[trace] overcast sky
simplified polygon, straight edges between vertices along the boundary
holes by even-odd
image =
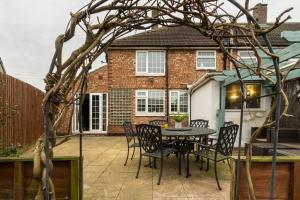
[[[41,89],[44,89],[43,79],[48,70],[54,50],[54,41],[57,35],[63,33],[70,17],[70,11],[74,12],[90,1],[88,0],[0,0],[0,54],[8,74],[31,84]],[[294,7],[294,9],[290,14],[293,18],[289,21],[296,21],[300,22],[300,7],[299,0],[286,0],[282,1],[276,0],[263,0],[269,4],[268,21],[273,21],[280,12],[289,7]],[[262,0],[250,0],[252,6]],[[238,1],[243,2],[243,0]]]

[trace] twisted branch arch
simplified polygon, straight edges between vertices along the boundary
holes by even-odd
[[[238,9],[239,13],[232,13],[224,9],[224,4],[216,0],[93,0],[75,13],[71,13],[71,18],[65,32],[57,37],[55,44],[55,51],[48,73],[45,78],[46,88],[46,94],[43,102],[45,110],[45,140],[39,139],[36,146],[34,167],[35,177],[41,184],[36,199],[55,199],[54,187],[49,176],[53,167],[52,160],[52,149],[56,144],[55,140],[56,132],[65,116],[68,108],[73,105],[75,93],[80,93],[79,100],[82,105],[82,97],[86,90],[86,77],[92,65],[99,56],[107,51],[112,42],[134,30],[145,30],[157,25],[166,26],[188,26],[198,30],[200,34],[210,38],[216,42],[224,54],[234,66],[240,81],[243,98],[242,104],[246,99],[243,80],[240,74],[241,70],[247,70],[268,80],[277,88],[277,103],[272,107],[269,116],[276,110],[276,118],[272,123],[266,119],[264,126],[278,124],[280,116],[285,115],[279,109],[282,91],[282,75],[279,70],[278,57],[274,53],[267,34],[288,20],[290,16],[284,16],[292,9],[287,9],[280,14],[273,25],[269,27],[261,27],[250,14],[249,1],[246,0],[244,7],[234,0],[227,0],[231,5]],[[232,55],[229,49],[234,45],[245,46],[254,51],[258,61],[256,66],[247,66]],[[65,43],[75,38],[77,30],[82,30],[85,35],[85,42],[72,52],[67,58],[63,59],[63,48]],[[256,49],[261,50],[272,58],[274,62],[276,81],[272,80],[267,70],[261,67],[261,59]],[[248,180],[250,187],[250,199],[256,199],[252,184],[250,172],[251,145],[249,146],[247,165]],[[264,48],[258,38],[262,36],[269,49]],[[246,17],[248,23],[242,24],[237,23],[242,17]],[[252,142],[260,133],[260,128],[251,139]],[[151,16],[151,12],[158,13],[155,17]],[[284,98],[285,105],[288,105],[287,99]],[[241,110],[241,120],[244,114]]]

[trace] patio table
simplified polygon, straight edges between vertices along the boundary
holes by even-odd
[[[179,154],[181,154],[180,157],[181,159],[181,155],[184,154],[183,151],[184,146],[188,145],[188,143],[187,139],[188,139],[191,137],[201,137],[210,135],[215,133],[217,132],[213,129],[198,127],[200,128],[192,127],[187,127],[185,128],[170,128],[162,129],[162,136],[170,137],[181,138],[180,142],[179,143]],[[191,175],[189,171],[189,158],[187,158],[187,167],[186,165],[187,172],[186,177],[192,176]],[[179,174],[181,174],[181,160],[179,160]]]
[[[162,129],[162,136],[171,137],[183,137],[185,138],[192,137],[207,136],[215,133],[217,132],[213,129],[205,128],[199,127],[201,128],[191,127],[188,127],[184,128],[170,128]]]

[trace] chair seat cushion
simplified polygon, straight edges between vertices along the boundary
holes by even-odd
[[[152,157],[161,158],[161,152],[159,149],[158,151],[150,153],[146,153],[146,152],[141,155],[146,156]],[[170,148],[167,148],[163,149],[163,153],[162,151],[163,156],[167,156],[172,153],[173,153],[177,150],[176,149]]]
[[[194,154],[201,157],[207,158],[211,160],[215,160],[215,151],[211,149],[209,150],[205,149],[201,149],[203,150],[195,151]],[[225,156],[219,153],[217,153],[217,156],[216,161],[221,161],[229,158],[231,156]]]

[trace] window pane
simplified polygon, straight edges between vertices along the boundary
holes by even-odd
[[[238,109],[242,108],[240,106],[241,91],[240,90],[240,84],[235,83],[226,87],[226,104],[225,108],[228,109]]]
[[[240,109],[240,99],[241,97],[240,84],[235,83],[230,85],[226,87],[226,109]],[[249,83],[247,84],[246,85],[247,96],[246,103],[246,108],[260,108],[260,98],[259,98],[261,95],[261,84]]]
[[[162,113],[164,110],[164,95],[163,91],[149,91],[148,94],[148,112],[153,113],[153,112]]]
[[[92,129],[96,130],[100,129],[100,125],[99,121],[100,115],[100,96],[98,95],[92,95]]]
[[[165,52],[151,51],[149,51],[148,54],[148,72],[151,73],[164,73],[165,57]]]
[[[257,59],[253,51],[239,51],[239,55],[238,60],[239,60],[245,64],[253,64],[257,62]]]
[[[147,72],[146,67],[147,52],[137,52],[137,72],[139,72],[143,73]]]
[[[201,51],[197,53],[197,68],[215,68],[216,65],[215,60],[215,52],[203,52]]]
[[[186,92],[181,92],[180,95],[180,112],[183,113],[187,113],[188,111],[188,93]]]
[[[214,57],[214,52],[198,52],[198,56],[203,57]]]
[[[146,97],[146,92],[137,92],[137,96],[140,97]]]
[[[106,131],[107,123],[107,94],[103,94],[102,107],[102,131]]]
[[[178,112],[178,92],[171,92],[171,112]]]
[[[215,68],[215,59],[213,58],[198,58],[197,61],[197,67],[202,68]]]
[[[146,112],[146,99],[137,99],[137,111],[140,112]]]
[[[259,98],[261,95],[261,84],[246,84],[247,97],[246,102],[246,108],[260,108],[260,98]]]

